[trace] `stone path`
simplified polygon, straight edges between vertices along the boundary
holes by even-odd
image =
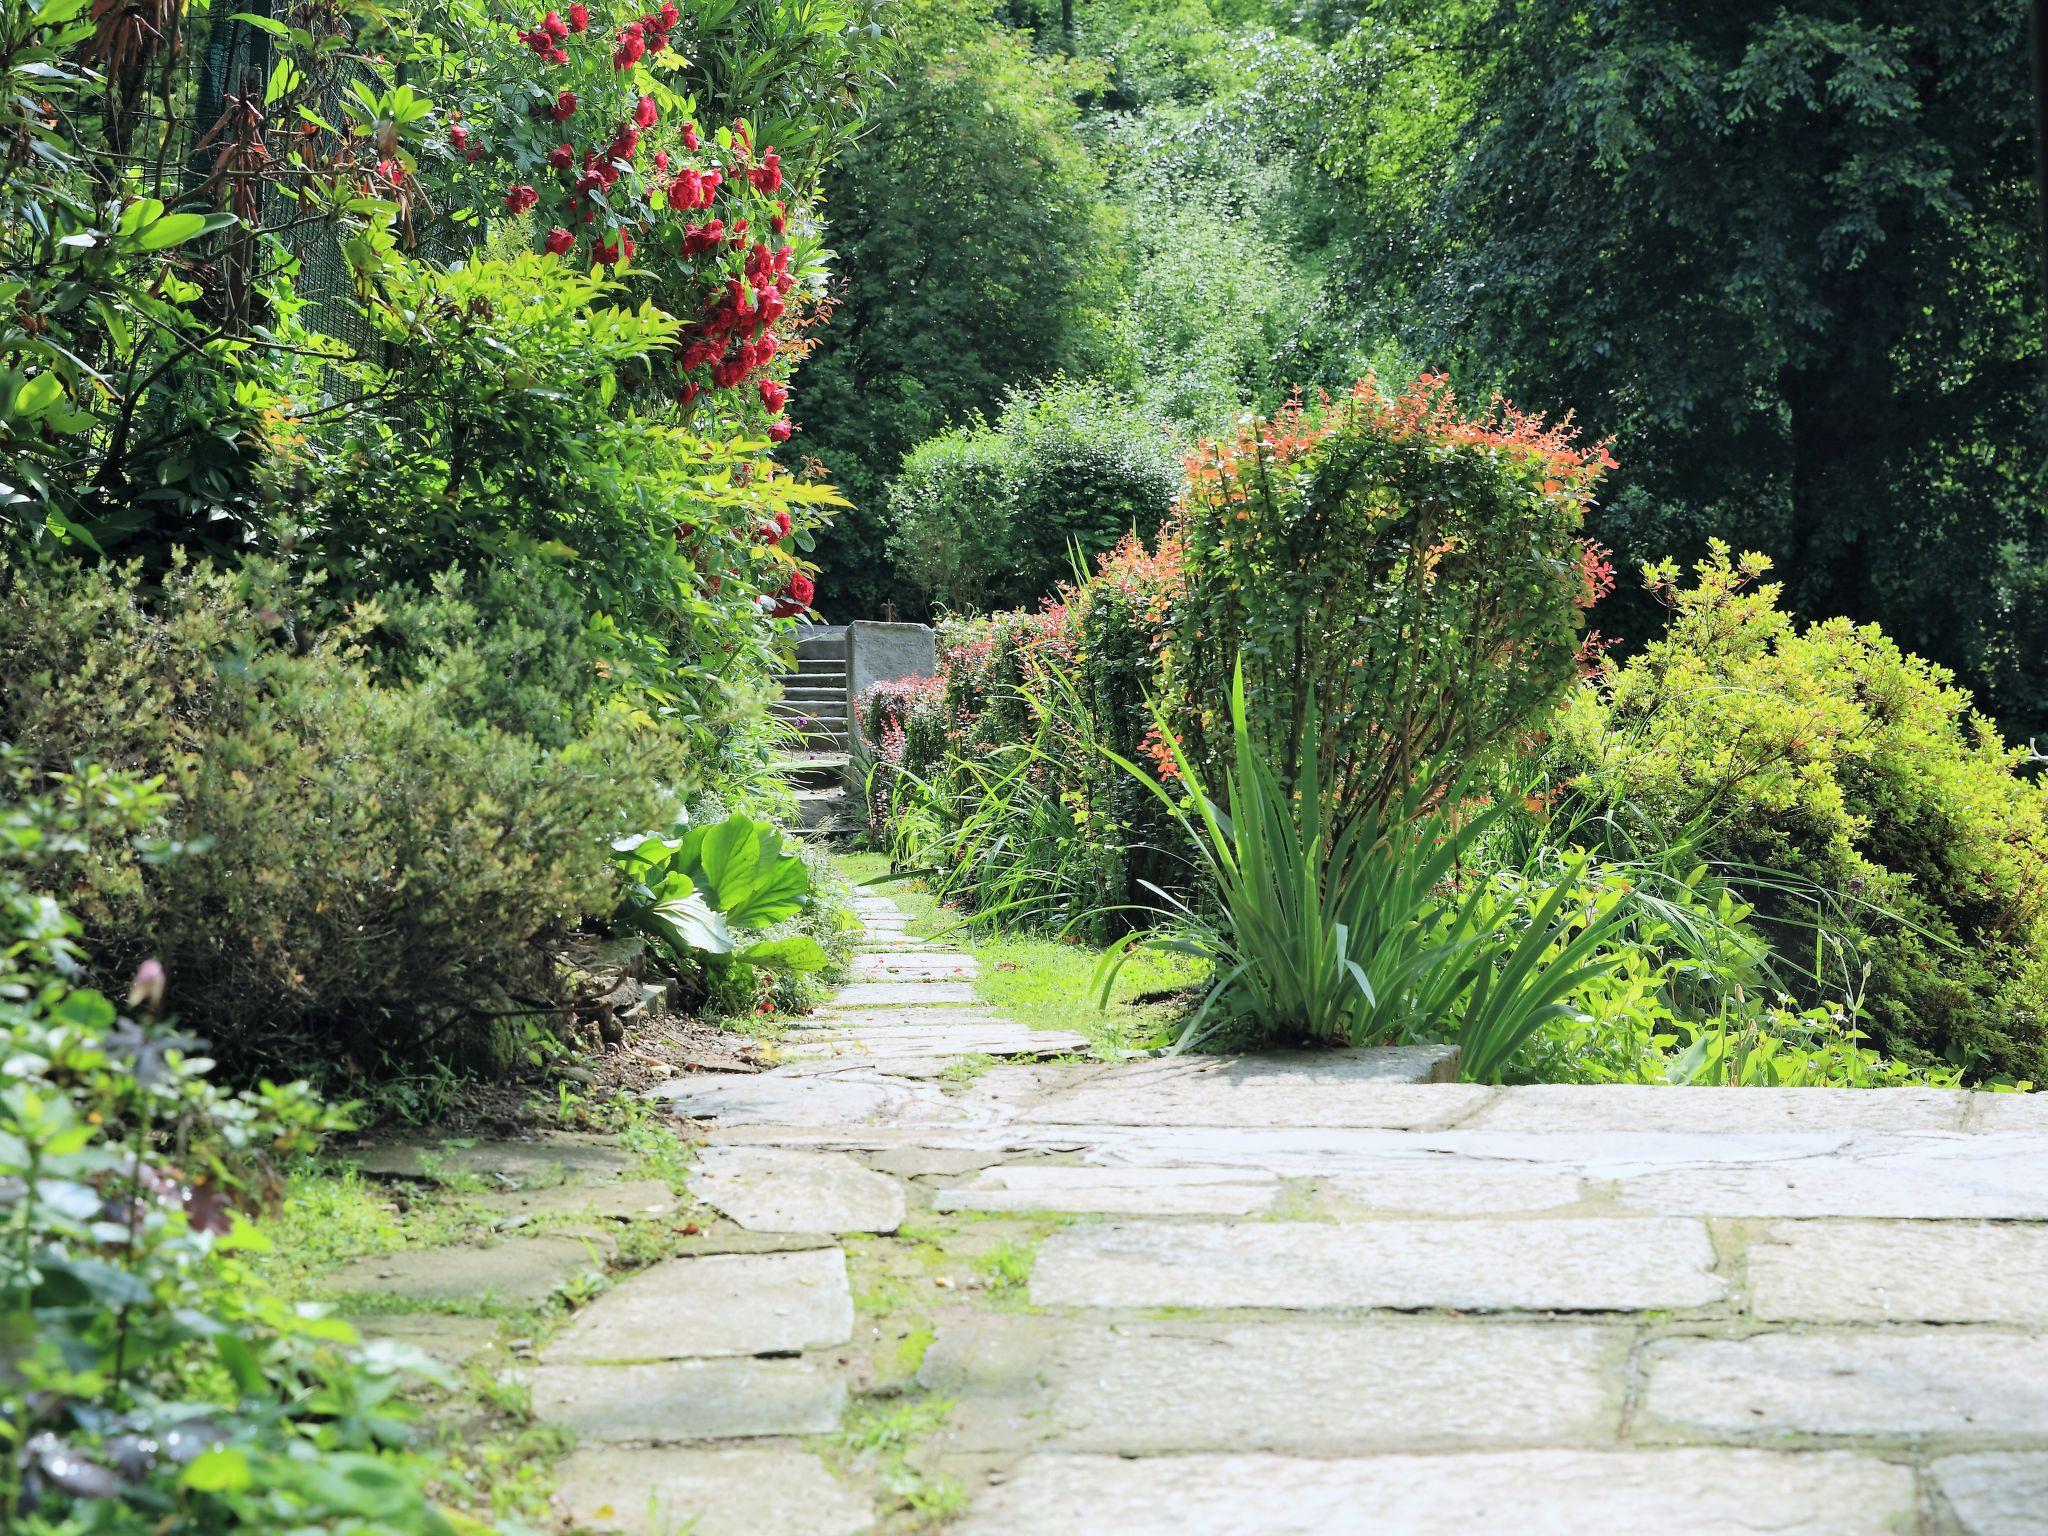
[[[724,1536],[836,1536],[929,1529],[944,1515],[957,1536],[1785,1536],[2035,1536],[2048,1531],[2048,1098],[1894,1091],[1483,1088],[1449,1082],[1442,1052],[1087,1062],[1083,1043],[975,1004],[971,960],[914,939],[890,902],[868,899],[869,949],[836,1004],[791,1041],[791,1064],[759,1077],[691,1077],[660,1090],[706,1139],[692,1191],[765,1251],[674,1258],[607,1291],[545,1345],[531,1374],[536,1413],[580,1437],[562,1479],[564,1509],[594,1529]],[[918,1415],[922,1432],[834,1432]]]

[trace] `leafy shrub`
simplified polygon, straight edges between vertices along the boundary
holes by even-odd
[[[478,718],[469,691],[486,651],[470,645],[413,657],[411,678],[379,678],[362,651],[374,609],[320,629],[306,618],[311,594],[254,566],[236,575],[176,563],[147,603],[136,572],[7,570],[0,591],[0,664],[21,684],[0,697],[0,732],[38,775],[56,774],[83,756],[161,777],[178,798],[168,831],[189,853],[143,872],[90,862],[76,872],[78,912],[102,961],[118,968],[160,956],[185,1007],[240,1069],[286,1064],[315,1075],[437,1059],[504,1071],[532,1026],[560,1001],[548,944],[578,921],[607,915],[616,900],[608,840],[657,820],[690,771],[674,736],[620,708],[591,704],[570,716],[575,730],[555,747]],[[433,608],[445,628],[452,601],[444,588]]]
[[[347,1325],[309,1314],[264,1287],[243,1255],[265,1242],[239,1216],[275,1188],[278,1159],[306,1153],[318,1132],[342,1123],[298,1083],[229,1094],[214,1083],[204,1044],[158,1020],[165,978],[153,961],[138,968],[125,1017],[110,998],[80,982],[79,925],[37,889],[61,873],[82,846],[124,863],[136,838],[165,858],[153,835],[170,802],[152,783],[85,768],[46,776],[44,792],[0,802],[0,1046],[9,1070],[0,1094],[0,1204],[9,1238],[0,1248],[0,1335],[7,1340],[7,1369],[0,1376],[0,1528],[52,1536],[201,1536],[230,1529],[262,1536],[314,1530],[453,1536],[455,1523],[422,1492],[426,1467],[403,1451],[412,1415],[397,1350],[362,1347]]]
[[[1232,732],[1225,712],[1233,669],[1242,664],[1252,703],[1252,739],[1285,786],[1306,771],[1292,756],[1312,699],[1322,711],[1320,782],[1339,801],[1400,799],[1424,763],[1451,769],[1497,753],[1561,695],[1578,670],[1584,610],[1605,590],[1605,566],[1578,533],[1607,454],[1573,445],[1569,422],[1554,428],[1499,403],[1485,416],[1463,415],[1446,383],[1428,375],[1396,398],[1366,379],[1344,398],[1248,422],[1232,442],[1204,445],[1189,463],[1189,489],[1176,518],[1187,579],[1171,610],[1166,662],[1170,711],[1192,761],[1217,782]]]
[[[963,612],[1037,603],[1072,573],[1075,549],[1091,561],[1134,530],[1149,540],[1170,511],[1181,480],[1172,438],[1135,407],[1096,385],[1063,382],[1009,397],[995,425],[981,423],[934,438],[912,450],[890,491],[895,528],[890,548],[908,576],[944,606]]]
[[[2019,776],[2025,753],[2005,746],[1943,670],[1902,652],[1876,628],[1836,620],[1800,628],[1781,608],[1765,559],[1716,546],[1685,588],[1670,564],[1650,568],[1650,581],[1674,609],[1669,631],[1597,688],[1584,689],[1559,716],[1549,760],[1575,796],[1639,841],[1692,839],[1755,904],[1770,936],[1791,945],[1818,923],[1847,941],[1831,986],[1863,996],[1872,1035],[1889,1053],[2039,1081],[2048,1076],[2048,788]]]
[[[781,831],[737,812],[715,823],[692,825],[685,817],[667,836],[640,832],[612,844],[626,892],[614,921],[649,935],[687,963],[712,959],[766,970],[804,972],[822,970],[829,957],[811,937],[763,939],[748,933],[782,923],[810,904],[811,874],[803,859],[785,847]]]

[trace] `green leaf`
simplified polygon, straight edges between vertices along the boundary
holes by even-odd
[[[738,951],[737,958],[759,968],[800,973],[809,973],[821,970],[829,963],[829,955],[815,939],[804,935],[794,936],[756,943]]]
[[[249,1488],[253,1481],[253,1472],[244,1452],[231,1446],[215,1445],[204,1451],[187,1466],[180,1479],[181,1485],[197,1491],[216,1493],[238,1492]]]

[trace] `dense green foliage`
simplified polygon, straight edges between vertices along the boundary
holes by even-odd
[[[1058,384],[1008,398],[994,425],[979,423],[929,439],[912,450],[889,486],[890,548],[903,574],[940,608],[959,613],[1028,605],[1071,572],[1075,558],[1090,562],[1131,532],[1152,540],[1170,512],[1181,482],[1178,454],[1165,431],[1130,404],[1091,385]]]
[[[948,425],[995,409],[1009,389],[1062,372],[1089,373],[1103,356],[1116,251],[1114,218],[1101,195],[1101,175],[1075,136],[1072,93],[1084,80],[1012,37],[980,28],[966,9],[938,3],[912,6],[903,18],[894,91],[878,105],[861,140],[843,159],[825,188],[846,283],[817,352],[805,368],[797,409],[808,443],[862,514],[838,523],[820,550],[842,591],[836,618],[875,617],[886,600],[909,614],[921,600],[888,569],[885,484],[912,446]]]
[[[1350,109],[1333,119],[1332,166],[1385,222],[1382,238],[1353,247],[1358,287],[1377,296],[1365,324],[1539,406],[1576,402],[1591,433],[1613,437],[1624,465],[1591,527],[1626,563],[1697,555],[1711,535],[1772,556],[1802,617],[1880,621],[1904,646],[1957,669],[2011,726],[2038,730],[2048,714],[2035,657],[2043,650],[2043,308],[2022,2],[1996,0],[1933,8],[1901,0],[1757,0],[1682,10],[1647,2],[1424,5],[1378,0],[1345,42]],[[1652,627],[1653,610],[1640,603],[1611,619],[1638,639]]]
[[[2048,787],[2018,775],[2027,753],[2007,747],[1942,670],[1903,652],[1879,630],[1841,620],[1801,627],[1782,611],[1777,583],[1757,584],[1768,563],[1718,547],[1686,588],[1668,565],[1655,578],[1675,609],[1670,629],[1598,689],[1585,689],[1560,716],[1547,762],[1571,796],[1594,812],[1610,837],[1639,847],[1688,842],[1748,892],[1779,936],[1810,931],[1818,914],[1839,942],[1810,965],[1824,988],[1863,999],[1872,1032],[1890,1051],[2014,1078],[2048,1079]]]

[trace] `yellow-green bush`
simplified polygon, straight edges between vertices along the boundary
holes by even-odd
[[[1800,628],[1780,607],[1767,560],[1717,546],[1686,588],[1671,565],[1651,568],[1651,582],[1674,607],[1669,632],[1564,709],[1552,750],[1553,765],[1623,834],[1663,843],[1689,836],[1751,894],[1786,954],[1813,953],[1815,924],[1838,932],[1846,948],[1819,947],[1821,984],[1864,997],[1873,1033],[1888,1052],[1962,1065],[1973,1074],[2048,1080],[2048,788],[2021,775],[2025,752],[2005,745],[1945,670],[1903,652],[1877,628],[1837,619]]]

